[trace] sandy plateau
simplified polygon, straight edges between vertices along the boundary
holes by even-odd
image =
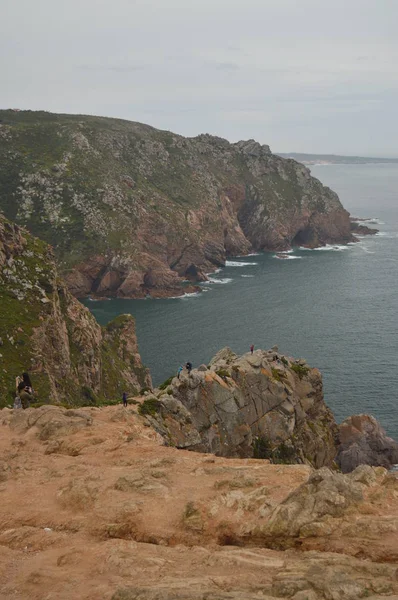
[[[0,411],[0,502],[0,597],[5,600],[173,600],[276,599],[317,600],[398,598],[398,479],[383,468],[360,467],[348,476],[323,468],[316,471],[305,465],[272,465],[263,460],[222,458],[163,446],[163,439],[150,427],[146,418],[136,413],[136,406],[66,410],[50,405],[37,409]]]

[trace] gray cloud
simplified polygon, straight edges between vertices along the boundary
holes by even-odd
[[[337,0],[330,2],[314,0],[207,0],[42,0],[2,0],[8,7],[3,9],[0,24],[0,105],[121,117],[190,135],[206,131],[234,140],[253,137],[277,150],[363,154],[398,155],[398,121],[395,116],[398,94],[398,42],[396,34],[398,3],[393,0]]]

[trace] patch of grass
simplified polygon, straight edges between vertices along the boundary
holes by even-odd
[[[310,370],[309,368],[303,365],[301,365],[297,363],[293,363],[290,368],[298,375],[300,380],[307,375]]]
[[[160,401],[154,398],[151,398],[146,400],[141,404],[139,405],[138,409],[138,413],[143,416],[147,415],[154,416],[160,412],[160,409],[162,405]]]
[[[277,369],[273,367],[271,367],[271,371],[273,379],[280,382],[283,379],[285,379],[285,374]]]
[[[157,387],[161,390],[164,390],[171,384],[174,377],[175,376],[171,376],[161,384]]]
[[[225,369],[219,369],[215,371],[218,376],[222,378],[229,377],[231,377],[231,375],[229,371]]]

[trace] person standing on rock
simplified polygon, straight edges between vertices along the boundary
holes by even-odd
[[[180,376],[180,375],[183,370],[183,366],[181,365],[180,365],[177,372],[177,377],[179,380]]]
[[[25,385],[25,387],[26,391],[32,395],[34,394],[33,386],[32,385],[29,374],[25,372],[22,375],[22,379]]]
[[[124,408],[125,406],[126,408],[128,404],[127,399],[127,393],[125,392],[123,392],[122,400]]]
[[[26,385],[25,381],[21,381],[18,386],[18,395],[21,401],[22,406],[23,410],[29,408],[30,404],[33,400],[33,395],[31,392],[31,387]]]
[[[188,376],[191,373],[192,369],[192,363],[188,361],[186,364],[186,368],[188,372]]]
[[[250,347],[250,351],[252,355],[254,351],[254,345],[253,343]]]

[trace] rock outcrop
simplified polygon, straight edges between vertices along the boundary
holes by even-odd
[[[212,359],[208,369],[204,364],[189,374],[183,371],[179,378],[173,378],[156,397],[146,399],[147,412],[152,423],[168,442],[178,447],[225,456],[255,456],[281,462],[310,464],[318,468],[333,463],[336,452],[335,442],[337,427],[333,417],[323,400],[322,379],[319,370],[310,368],[303,360],[297,361],[283,356],[275,349],[267,351],[259,350],[239,357],[228,348],[224,348]]]
[[[351,221],[351,231],[356,235],[373,235],[378,234],[379,230],[374,228],[370,228],[367,226],[357,222],[358,221]]]
[[[16,376],[26,371],[31,374],[38,401],[44,402],[63,402],[75,404],[91,404],[103,399],[110,400],[120,398],[123,391],[137,393],[141,388],[151,384],[148,370],[143,366],[138,352],[134,319],[129,315],[121,315],[102,329],[88,310],[72,296],[59,276],[52,251],[47,244],[33,237],[24,230],[0,216],[0,340],[0,402],[2,406],[10,405],[14,402]]]
[[[352,416],[339,425],[339,432],[338,451],[336,460],[342,471],[345,473],[353,471],[356,467],[362,464],[374,466],[380,466],[390,469],[393,465],[398,464],[398,443],[391,438],[387,436],[384,430],[375,418],[369,415],[361,414]]]
[[[176,295],[187,291],[182,281],[203,281],[207,273],[225,264],[226,256],[245,254],[252,250],[285,250],[294,245],[317,246],[329,243],[353,241],[349,217],[336,194],[312,177],[309,170],[301,164],[272,154],[268,146],[249,140],[231,144],[226,140],[208,135],[186,138],[141,124],[114,119],[23,111],[0,111],[0,207],[8,218],[29,228],[32,233],[54,245],[56,254],[71,291],[78,296],[87,295],[133,297]]]

